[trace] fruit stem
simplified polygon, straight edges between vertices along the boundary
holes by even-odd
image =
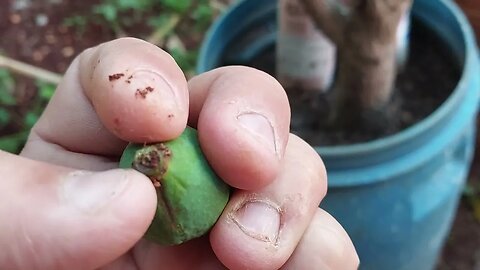
[[[138,171],[147,176],[149,176],[155,186],[159,188],[160,183],[168,168],[168,164],[172,154],[170,149],[163,143],[157,143],[143,148],[136,153],[132,165],[133,168]]]

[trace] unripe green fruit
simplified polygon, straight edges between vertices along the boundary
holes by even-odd
[[[208,232],[218,219],[228,201],[230,189],[214,172],[205,158],[200,148],[197,136],[197,130],[187,127],[180,137],[170,141],[148,145],[138,144],[129,144],[125,150],[120,161],[120,168],[133,168],[148,176],[156,188],[158,201],[155,215],[145,237],[161,245],[176,245],[200,236]]]

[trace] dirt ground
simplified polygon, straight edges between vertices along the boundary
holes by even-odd
[[[99,0],[7,0],[0,8],[0,52],[13,58],[62,74],[74,57],[84,49],[115,38],[115,34],[105,26],[93,24],[89,24],[83,33],[79,33],[75,28],[65,26],[63,22],[65,18],[74,14],[87,14],[93,4],[97,4]],[[480,220],[476,220],[473,214],[471,204],[465,198],[461,204],[450,236],[437,270],[480,270]],[[34,81],[17,75],[16,96],[18,105],[15,109],[19,111],[27,111],[31,100],[35,98],[36,92]],[[467,11],[480,36],[480,0],[475,0],[457,0]],[[470,185],[480,187],[480,147],[477,147],[477,154],[470,178]],[[138,29],[127,34],[132,36],[143,37],[147,34],[147,29]],[[0,135],[16,131],[14,127],[9,130],[0,130]]]

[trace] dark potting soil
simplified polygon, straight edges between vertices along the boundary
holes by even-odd
[[[324,146],[364,142],[394,134],[422,120],[436,110],[447,98],[455,88],[461,73],[460,65],[448,51],[441,38],[417,21],[413,19],[412,27],[409,59],[404,69],[398,74],[395,86],[395,93],[385,113],[390,116],[388,121],[383,122],[381,128],[374,131],[369,128],[355,130],[355,131],[332,128],[327,129],[318,127],[319,119],[326,118],[326,97],[318,96],[312,103],[312,97],[300,98],[291,94],[297,92],[286,89],[289,98],[292,111],[292,117],[291,130],[311,144]],[[260,69],[274,76],[275,72],[275,47],[273,46],[263,52],[247,65]]]

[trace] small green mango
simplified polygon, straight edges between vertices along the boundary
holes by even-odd
[[[120,168],[133,168],[148,176],[156,188],[158,201],[155,216],[144,237],[161,245],[176,245],[201,236],[208,232],[218,219],[229,200],[230,187],[217,176],[204,157],[199,144],[196,130],[188,126],[183,133],[176,139],[165,142],[145,145],[141,144],[129,144],[122,155],[120,162]]]

